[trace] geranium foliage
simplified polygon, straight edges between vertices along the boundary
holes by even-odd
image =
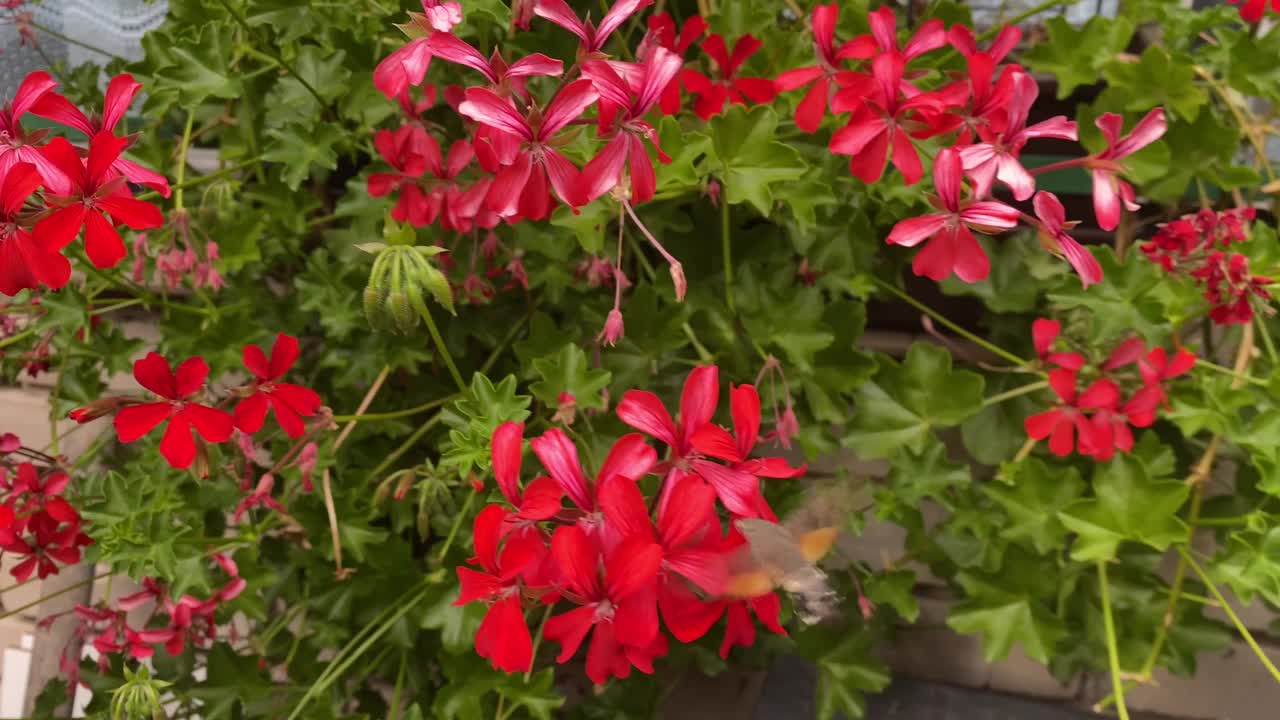
[[[1258,24],[1267,2],[1194,11],[1170,0],[1140,0],[1074,27],[1049,2],[995,27],[975,25],[967,6],[943,1],[909,13],[890,4],[731,0],[281,2],[277,0],[170,0],[168,23],[144,38],[144,60],[31,73],[0,111],[0,370],[51,386],[52,422],[69,416],[97,438],[77,457],[0,435],[0,544],[18,584],[91,560],[138,584],[74,609],[75,631],[41,709],[81,684],[116,718],[166,711],[209,718],[647,717],[681,674],[763,666],[782,653],[816,663],[818,715],[857,717],[890,677],[875,651],[920,614],[915,591],[928,582],[949,593],[948,626],[979,637],[991,661],[1019,649],[1064,679],[1085,671],[1111,673],[1114,707],[1158,668],[1194,674],[1197,655],[1254,639],[1238,619],[1204,615],[1221,590],[1280,609],[1275,557],[1280,478],[1274,302],[1280,259],[1272,204],[1280,186],[1268,148],[1280,103],[1280,28]],[[800,516],[820,491],[833,519],[770,556],[750,530]],[[856,552],[867,522],[897,525],[906,539],[900,557]],[[0,7],[29,43],[47,37],[21,1]],[[849,473],[848,455],[888,462],[874,478]]]

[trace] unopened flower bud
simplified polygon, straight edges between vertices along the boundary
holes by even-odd
[[[396,290],[388,294],[386,301],[386,307],[397,328],[401,332],[408,332],[417,324],[418,318],[412,307],[409,297],[405,292]]]
[[[572,393],[566,392],[561,392],[558,397],[558,408],[552,418],[553,422],[560,423],[567,426],[572,424],[575,418],[576,410],[576,398]]]
[[[98,399],[80,407],[74,409],[68,413],[68,417],[78,423],[82,424],[109,415],[113,415],[130,402],[128,398],[116,396],[111,396]]]
[[[399,480],[395,488],[393,496],[396,501],[402,501],[408,494],[415,483],[415,476],[413,470],[406,470],[400,474]]]
[[[0,434],[0,454],[6,454],[11,453],[17,450],[21,447],[21,441],[15,434],[11,433]]]

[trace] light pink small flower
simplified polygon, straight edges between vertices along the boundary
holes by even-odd
[[[601,332],[596,339],[611,347],[624,337],[624,323],[622,314],[618,308],[614,308],[609,312],[604,326]]]

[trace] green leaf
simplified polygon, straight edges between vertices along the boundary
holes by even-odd
[[[1209,572],[1217,582],[1225,582],[1244,604],[1252,603],[1255,597],[1260,595],[1273,606],[1280,605],[1280,527],[1272,527],[1265,530],[1250,530],[1232,534],[1225,552],[1216,557],[1209,565]]]
[[[1095,16],[1078,29],[1065,17],[1055,15],[1045,23],[1049,38],[1033,45],[1022,58],[1030,69],[1054,74],[1058,81],[1058,99],[1065,99],[1078,87],[1096,83],[1102,68],[1127,47],[1135,29],[1132,21],[1124,17],[1110,18]]]
[[[489,468],[489,444],[493,433],[500,424],[507,421],[521,422],[529,417],[530,396],[516,394],[517,381],[514,375],[508,375],[496,385],[482,374],[476,373],[466,396],[441,411],[442,420],[451,428],[448,440],[443,447],[442,465],[456,468],[460,475],[465,475],[474,467]]]
[[[922,452],[932,428],[955,426],[982,408],[984,382],[982,376],[969,371],[953,371],[951,356],[947,350],[929,343],[919,342],[912,345],[901,365],[886,357],[882,358],[875,379],[860,386],[857,392],[857,406],[850,430],[842,443],[863,457],[890,457],[899,447]]]
[[[1159,45],[1152,45],[1145,50],[1137,63],[1114,60],[1105,66],[1102,74],[1110,85],[1123,88],[1127,91],[1128,101],[1121,109],[1132,112],[1145,112],[1154,107],[1161,106],[1172,109],[1183,120],[1194,121],[1202,108],[1209,100],[1205,90],[1195,82],[1195,71],[1191,59],[1180,54],[1175,56]]]
[[[697,162],[709,151],[711,140],[706,135],[699,133],[690,133],[681,128],[678,120],[672,116],[664,116],[658,124],[657,130],[661,146],[671,159],[671,163],[659,163],[655,165],[656,185],[657,192],[668,190],[683,190],[702,186],[704,176],[697,170]]]
[[[334,124],[322,123],[314,128],[307,129],[295,124],[269,130],[267,134],[273,141],[263,154],[263,159],[285,165],[282,178],[289,189],[296,190],[311,173],[313,165],[330,170],[336,169],[338,156],[334,146],[343,138],[342,130]]]
[[[962,572],[956,578],[969,597],[951,611],[946,621],[948,626],[959,632],[979,634],[983,640],[983,655],[986,662],[995,662],[1006,658],[1015,642],[1019,643],[1029,658],[1047,664],[1056,644],[1068,634],[1059,620],[1026,594],[1013,592],[969,573]]]
[[[169,49],[168,59],[173,63],[155,72],[157,79],[176,89],[182,102],[190,106],[199,105],[210,97],[228,99],[235,98],[242,94],[243,86],[237,75],[229,66],[233,55],[232,48],[235,29],[228,22],[209,22],[203,24],[197,31],[180,36],[177,45]]]
[[[1189,494],[1189,488],[1185,483],[1167,480],[1153,480],[1144,465],[1136,458],[1119,456],[1095,469],[1093,482],[1096,498],[1078,501],[1058,514],[1066,528],[1078,535],[1071,552],[1071,558],[1080,562],[1113,559],[1120,543],[1127,540],[1143,543],[1161,551],[1186,538],[1186,526],[1177,514]]]
[[[560,393],[570,393],[574,398],[578,408],[604,409],[604,399],[600,392],[611,382],[611,373],[606,370],[590,367],[586,354],[578,345],[571,343],[564,345],[555,356],[533,360],[534,369],[542,380],[529,385],[533,396],[552,409],[558,407]]]
[[[290,66],[297,71],[297,76],[288,74],[281,78],[266,99],[266,123],[271,126],[282,126],[292,122],[307,126],[315,126],[323,109],[319,103],[303,83],[303,79],[315,90],[326,103],[331,103],[343,95],[349,85],[352,74],[346,67],[344,51],[327,51],[315,45],[303,45]]]
[[[1028,458],[1020,464],[1014,477],[1012,489],[989,483],[982,486],[983,491],[1000,505],[1009,517],[1009,522],[1003,525],[1001,533],[1007,540],[1027,540],[1039,553],[1048,554],[1061,545],[1067,532],[1057,515],[1082,496],[1085,486],[1076,468],[1050,467],[1038,458]]]
[[[839,712],[849,719],[863,718],[865,714],[865,693],[881,692],[889,683],[889,675],[884,664],[873,657],[870,647],[870,634],[865,633],[842,633],[846,638],[814,659],[818,668],[816,692],[817,708],[816,717],[820,720],[834,720]]]
[[[1161,342],[1166,337],[1168,321],[1177,319],[1167,318],[1151,291],[1159,285],[1162,279],[1153,263],[1133,261],[1121,263],[1110,246],[1100,247],[1090,248],[1103,270],[1104,281],[1087,289],[1082,288],[1077,276],[1071,275],[1057,291],[1049,294],[1049,300],[1064,309],[1082,308],[1090,311],[1093,322],[1091,340],[1095,345],[1106,346],[1119,337],[1137,332],[1150,342]]]
[[[484,614],[484,606],[479,603],[470,603],[464,606],[453,605],[459,596],[460,588],[442,586],[435,590],[439,595],[429,606],[422,617],[421,626],[426,629],[435,630],[440,633],[440,642],[447,653],[460,654],[474,652],[474,636],[482,621]]]
[[[875,603],[890,606],[902,617],[910,622],[915,622],[919,614],[919,605],[914,593],[915,575],[913,571],[904,569],[888,571],[873,575],[866,579],[865,586],[867,597]]]
[[[906,450],[896,455],[888,477],[896,500],[915,507],[927,498],[932,498],[945,508],[954,509],[948,494],[951,489],[967,485],[971,479],[968,467],[949,461],[946,446],[939,442],[931,442],[923,453],[917,453]]]
[[[722,184],[724,200],[731,204],[750,203],[761,215],[770,216],[773,203],[770,185],[800,178],[808,168],[797,151],[791,147],[775,140],[778,117],[770,106],[762,105],[747,110],[743,105],[731,105],[728,111],[708,121],[708,133],[711,138],[711,148],[707,158],[710,166],[716,170]]]
[[[529,715],[538,720],[552,720],[553,712],[564,704],[566,699],[561,691],[554,686],[555,672],[554,668],[549,667],[531,675],[527,682],[521,674],[504,675],[504,681],[496,686],[496,691],[506,699],[510,709],[523,708]]]

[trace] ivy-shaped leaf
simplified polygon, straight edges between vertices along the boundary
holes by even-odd
[[[1067,98],[1078,86],[1096,84],[1101,69],[1112,58],[1127,47],[1135,29],[1132,21],[1125,17],[1111,18],[1096,16],[1079,28],[1074,27],[1066,17],[1054,16],[1045,23],[1049,38],[1033,45],[1023,57],[1027,66],[1034,70],[1052,73],[1058,78],[1058,99]]]
[[[496,385],[482,374],[476,373],[466,396],[441,410],[442,420],[451,428],[448,439],[444,446],[441,465],[456,468],[460,475],[466,475],[474,466],[486,470],[489,466],[489,446],[494,430],[504,421],[522,422],[529,417],[530,396],[516,394],[517,381],[514,375],[508,375]]]
[[[886,357],[880,358],[879,371],[875,378],[859,387],[856,395],[857,406],[850,430],[842,443],[864,457],[889,457],[902,447],[921,453],[932,429],[957,425],[982,408],[984,381],[982,376],[970,371],[952,370],[952,358],[948,350],[929,343],[918,342],[912,345],[901,365]]]
[[[604,409],[604,399],[600,392],[609,385],[611,378],[610,371],[590,367],[586,354],[577,344],[568,343],[553,357],[540,358],[533,361],[534,369],[542,379],[530,385],[530,390],[536,398],[552,409],[558,406],[560,393],[568,393],[572,395],[578,408]]]
[[[1136,459],[1128,456],[1118,456],[1105,465],[1098,466],[1094,473],[1093,484],[1096,497],[1076,502],[1058,514],[1066,528],[1078,535],[1070,552],[1073,559],[1079,561],[1109,560],[1115,557],[1119,544],[1125,540],[1140,542],[1161,551],[1186,538],[1186,526],[1177,514],[1189,494],[1189,487],[1183,482],[1152,479],[1144,465]]]
[[[1195,121],[1202,107],[1209,101],[1205,90],[1195,82],[1195,70],[1190,59],[1181,55],[1175,56],[1159,45],[1152,45],[1145,50],[1137,63],[1115,60],[1104,66],[1103,75],[1111,86],[1122,88],[1127,91],[1128,101],[1122,109],[1132,112],[1145,112],[1154,107],[1162,106],[1171,109],[1184,120]]]
[[[1023,540],[1029,542],[1039,553],[1048,554],[1061,545],[1067,532],[1057,514],[1066,509],[1083,494],[1085,487],[1078,471],[1074,468],[1050,467],[1038,458],[1029,458],[1020,464],[1009,488],[991,483],[983,485],[983,491],[1003,508],[1010,520],[1002,527],[1001,535],[1008,540]]]
[[[919,615],[919,605],[914,592],[915,574],[910,570],[903,569],[882,572],[868,577],[865,582],[866,596],[876,604],[887,605],[909,622],[914,622]]]
[[[176,89],[183,104],[190,106],[199,105],[210,97],[228,99],[238,97],[243,91],[243,85],[229,64],[233,56],[232,48],[235,29],[227,22],[209,22],[204,24],[195,32],[179,36],[177,45],[170,48],[166,58],[172,63],[156,71],[157,79]]]
[[[284,164],[282,179],[291,190],[297,190],[305,179],[311,176],[313,166],[331,170],[336,169],[338,156],[335,146],[343,137],[343,131],[334,124],[322,123],[313,128],[304,128],[296,124],[269,130],[267,134],[273,141],[263,154],[263,159]]]
[[[988,663],[1006,658],[1015,642],[1020,643],[1027,656],[1042,663],[1047,663],[1055,646],[1067,633],[1061,622],[1037,602],[1024,594],[1012,592],[969,573],[960,573],[956,578],[969,597],[950,611],[946,624],[958,632],[979,634],[983,640],[983,656]]]
[[[721,180],[724,200],[730,204],[750,203],[762,215],[769,216],[773,203],[772,185],[798,179],[806,172],[807,166],[795,149],[774,139],[778,122],[777,114],[770,106],[762,105],[747,110],[744,106],[734,104],[725,113],[708,120],[708,133],[711,137],[711,148],[707,158],[709,164]]]

